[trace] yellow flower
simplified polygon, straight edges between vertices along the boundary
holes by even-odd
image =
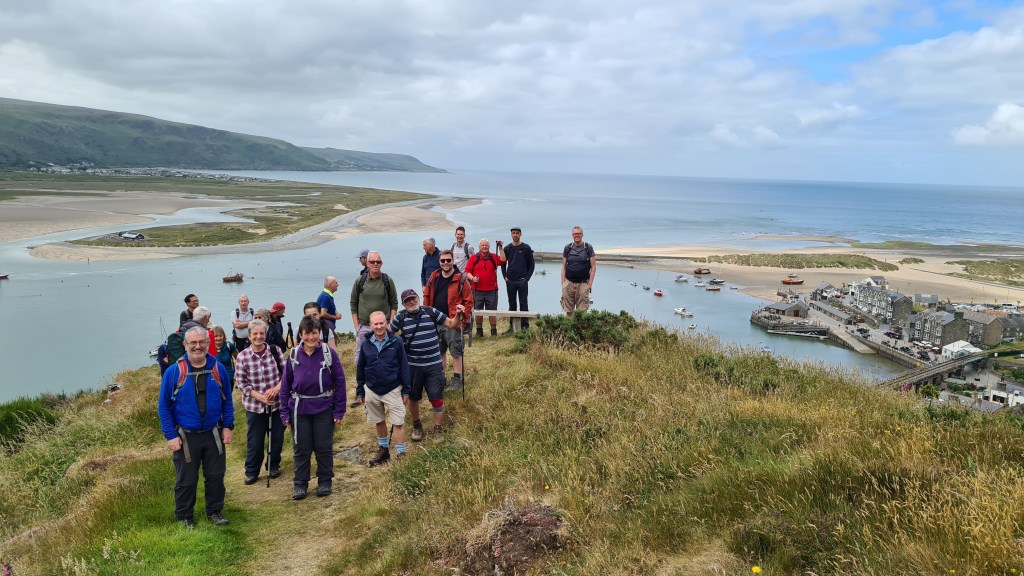
[[[544,487],[545,490],[549,490],[550,489],[549,485],[546,484]]]
[[[760,574],[762,570],[761,569],[759,566],[753,566],[752,568],[752,572],[755,574]]]

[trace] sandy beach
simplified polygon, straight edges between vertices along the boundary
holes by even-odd
[[[310,228],[286,238],[253,244],[188,248],[160,248],[84,246],[63,242],[35,246],[28,251],[35,257],[68,261],[97,261],[172,258],[185,255],[289,250],[321,244],[340,237],[399,229],[406,231],[426,231],[447,228],[452,225],[443,213],[431,208],[453,209],[480,204],[478,199],[434,198],[366,209],[340,216],[329,222]],[[34,237],[55,232],[122,224],[126,226],[153,220],[143,214],[160,215],[174,213],[181,209],[199,207],[216,207],[231,210],[263,207],[268,203],[168,194],[152,195],[136,192],[109,191],[100,193],[89,191],[83,196],[28,196],[4,202],[0,211],[0,242]],[[347,211],[346,207],[338,205],[339,211]]]
[[[944,263],[952,258],[947,255],[857,249],[849,246],[850,239],[833,236],[800,237],[801,241],[820,242],[821,246],[789,250],[794,253],[854,253],[893,263],[909,256],[921,257],[923,263],[901,266],[897,272],[885,272],[857,269],[816,269],[796,270],[723,264],[700,265],[711,268],[713,276],[721,278],[748,294],[766,300],[775,301],[785,275],[795,272],[805,281],[794,290],[808,292],[824,280],[836,286],[859,281],[869,275],[881,274],[887,278],[892,288],[906,294],[934,294],[945,300],[981,303],[1024,301],[1024,289],[951,277],[948,273],[960,271],[959,267]],[[301,248],[352,235],[396,230],[425,231],[447,228],[453,224],[436,207],[448,210],[479,204],[479,199],[434,198],[367,209],[345,215],[287,238],[254,244],[192,248],[118,248],[81,246],[64,242],[36,246],[29,252],[36,257],[66,261],[170,258],[192,254],[252,252]],[[145,215],[171,214],[186,207],[219,207],[233,210],[263,206],[258,203],[198,196],[115,191],[104,192],[74,191],[82,196],[29,196],[3,202],[0,212],[0,241],[18,240],[54,232],[120,224],[129,225],[152,220]],[[634,255],[643,259],[633,265],[662,269],[690,275],[696,264],[687,259],[751,252],[728,246],[673,246],[669,247],[622,247],[598,252],[603,254]],[[769,241],[779,238],[763,236],[754,239]]]
[[[751,250],[740,250],[732,247],[684,246],[652,248],[636,247],[617,248],[613,250],[597,251],[601,254],[617,254],[651,257],[639,265],[671,271],[692,277],[692,271],[697,266],[710,268],[711,276],[723,279],[746,294],[769,301],[778,300],[777,291],[786,288],[780,281],[791,273],[798,273],[805,283],[791,288],[797,292],[809,292],[822,282],[827,282],[837,287],[862,280],[871,275],[880,275],[886,278],[891,288],[909,296],[916,294],[931,294],[939,296],[943,301],[986,303],[1024,301],[1024,289],[954,277],[947,274],[962,271],[959,266],[946,264],[950,256],[892,251],[866,251],[846,246],[833,245],[790,250],[786,252],[811,254],[840,253],[862,254],[881,261],[895,264],[904,258],[913,257],[923,259],[923,263],[906,265],[898,264],[899,270],[886,272],[862,269],[823,268],[796,270],[767,267],[755,267],[721,263],[697,264],[686,259],[729,254],[750,254]],[[833,241],[810,237],[809,241]],[[840,243],[847,240],[835,239]]]

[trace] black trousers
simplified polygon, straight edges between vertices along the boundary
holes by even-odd
[[[233,340],[238,352],[240,352],[246,348],[250,346],[250,342],[248,338],[239,338],[233,336]]]
[[[524,279],[516,280],[509,279],[506,283],[507,293],[510,311],[517,311],[517,298],[518,300],[518,311],[528,311],[528,280]],[[529,319],[523,318],[520,325],[524,329],[529,327]],[[512,325],[513,319],[510,319],[510,328]]]
[[[276,470],[280,468],[282,450],[284,438],[284,426],[280,419],[280,411],[270,413],[268,422],[268,413],[258,413],[246,411],[247,426],[246,441],[245,476],[258,476],[263,465],[266,448],[266,438],[268,427],[270,428],[270,453],[269,470]]]
[[[175,515],[178,520],[193,517],[197,494],[197,488],[200,466],[203,471],[205,487],[205,509],[207,514],[218,513],[223,509],[225,496],[224,477],[226,469],[226,454],[219,451],[212,432],[185,433],[192,463],[185,463],[184,449],[173,452],[173,462],[175,473],[174,495],[175,501]]]
[[[320,413],[311,415],[299,415],[292,420],[294,462],[294,472],[293,485],[307,487],[310,478],[311,466],[311,454],[315,454],[317,465],[316,475],[320,485],[331,485],[333,477],[333,439],[335,426],[331,409]]]

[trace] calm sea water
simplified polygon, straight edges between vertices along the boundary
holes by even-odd
[[[467,226],[470,240],[508,238],[508,227],[518,224],[535,250],[558,251],[568,240],[572,225],[583,225],[588,241],[601,248],[695,244],[727,244],[759,249],[784,249],[814,244],[793,239],[767,242],[751,239],[758,235],[836,235],[870,241],[892,239],[945,243],[966,242],[1020,243],[1021,190],[816,183],[759,182],[646,177],[481,173],[432,174],[263,172],[242,174],[287,180],[345,184],[482,198],[483,204],[449,212],[450,219]],[[288,305],[285,321],[295,321],[304,302],[315,299],[326,275],[338,276],[343,286],[338,295],[339,310],[347,310],[348,291],[359,268],[355,256],[362,248],[377,248],[384,254],[384,269],[402,287],[418,287],[422,237],[433,234],[442,246],[453,241],[450,228],[423,233],[403,230],[336,240],[320,246],[293,251],[112,262],[55,262],[28,257],[26,246],[74,238],[123,228],[118,226],[58,234],[0,244],[0,273],[10,273],[13,280],[0,282],[0,308],[4,329],[0,331],[0,402],[24,395],[101,387],[123,369],[148,364],[148,354],[176,324],[185,294],[193,292],[214,312],[214,322],[225,325],[240,293],[248,294],[255,305],[268,306],[279,299]],[[874,378],[886,377],[900,368],[824,343],[769,335],[749,324],[748,313],[763,302],[728,289],[716,294],[673,282],[669,272],[602,266],[597,277],[593,307],[629,313],[685,331],[691,322],[726,341],[748,346],[766,345],[791,358],[846,366]],[[558,264],[550,264],[531,284],[531,310],[558,313]],[[211,210],[192,209],[152,224],[229,219]],[[232,270],[247,274],[244,286],[225,284],[219,279]],[[665,289],[665,298],[654,298],[629,282]],[[695,311],[695,318],[685,320],[671,313],[679,305]],[[506,306],[502,289],[500,307]]]

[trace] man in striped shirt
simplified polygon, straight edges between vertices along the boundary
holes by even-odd
[[[407,289],[402,292],[401,297],[404,309],[392,319],[389,328],[394,333],[400,333],[407,353],[412,383],[409,408],[413,420],[412,441],[421,441],[425,435],[419,413],[419,405],[425,388],[434,414],[434,434],[441,434],[444,412],[443,394],[445,382],[437,330],[435,325],[443,325],[457,330],[461,325],[465,308],[461,305],[457,305],[457,315],[453,318],[434,308],[420,305],[418,293],[413,289]]]
[[[270,430],[270,460],[267,465],[271,479],[280,476],[280,465],[284,434],[284,427],[280,417],[280,385],[284,356],[280,349],[266,343],[267,323],[256,318],[248,323],[250,346],[237,355],[235,369],[235,386],[242,391],[242,401],[247,420],[246,454],[245,461],[245,484],[250,485],[257,481],[263,462],[266,436]]]

